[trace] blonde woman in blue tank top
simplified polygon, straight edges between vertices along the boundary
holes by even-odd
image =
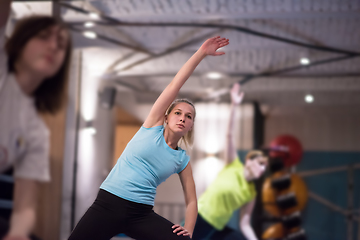
[[[178,145],[180,138],[191,143],[195,114],[195,109],[193,103],[183,99],[174,101],[180,89],[190,76],[198,64],[208,55],[218,56],[225,54],[216,50],[229,44],[229,40],[218,36],[205,41],[199,49],[185,64],[155,102],[148,116],[142,126],[129,143],[106,179],[101,186],[96,200],[82,218],[70,236],[69,240],[107,240],[120,233],[124,233],[130,237],[139,240],[170,240],[191,239],[197,215],[197,201],[191,167],[189,163],[189,157]],[[185,226],[174,224],[152,211],[157,186],[175,172],[179,175],[185,197],[186,207]]]
[[[244,240],[244,236],[249,240],[258,240],[250,224],[250,217],[254,207],[256,192],[254,184],[252,181],[258,178],[264,173],[267,163],[267,159],[261,151],[250,151],[245,158],[245,164],[241,163],[237,153],[233,138],[234,118],[236,106],[242,102],[243,94],[240,90],[240,84],[235,84],[230,92],[231,96],[231,106],[230,115],[227,133],[227,148],[225,154],[225,159],[226,165],[207,189],[201,196],[198,204],[199,212],[194,232],[193,240]],[[241,212],[239,226],[243,234],[226,226],[234,212],[241,207]]]

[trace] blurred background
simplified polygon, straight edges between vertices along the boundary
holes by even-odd
[[[290,226],[311,240],[360,240],[360,17],[360,2],[356,0],[203,0],[199,1],[181,0],[91,0],[87,1],[14,1],[8,27],[9,31],[18,19],[31,14],[46,14],[61,18],[70,27],[74,45],[66,106],[57,116],[45,119],[51,131],[51,183],[43,184],[36,232],[39,237],[48,240],[67,239],[71,230],[94,200],[100,186],[128,142],[140,127],[157,97],[185,62],[200,46],[205,39],[219,35],[230,39],[230,45],[224,48],[225,55],[218,58],[207,57],[198,67],[180,92],[180,97],[190,98],[196,104],[195,145],[187,151],[191,157],[198,198],[223,167],[222,161],[226,127],[230,107],[229,90],[234,82],[240,82],[246,98],[237,112],[236,133],[237,148],[241,157],[253,148],[272,150],[279,146],[287,146],[285,154],[273,153],[274,157],[282,158],[285,166],[272,165],[264,179],[257,184],[259,194],[253,218],[253,225],[260,239],[284,239],[289,232],[284,226],[277,227],[287,206],[279,212],[274,203],[269,205],[269,199],[277,200],[284,190],[291,188],[296,200],[288,214],[300,211],[299,224]],[[185,204],[178,176],[172,176],[158,188],[154,211],[175,222],[183,221]],[[279,189],[269,182],[280,176],[290,176]],[[231,226],[238,229],[236,213]]]

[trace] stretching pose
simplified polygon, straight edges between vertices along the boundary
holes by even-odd
[[[196,115],[194,105],[186,99],[174,100],[180,89],[190,76],[202,59],[208,55],[218,56],[225,53],[215,51],[229,44],[228,39],[217,37],[206,40],[196,53],[188,60],[157,99],[143,125],[128,144],[118,161],[102,185],[95,201],[82,218],[70,236],[69,240],[86,240],[90,239],[107,240],[121,232],[137,240],[163,240],[188,239],[192,236],[197,214],[197,200],[191,166],[185,151],[177,146],[180,139],[191,143],[194,121]],[[152,211],[157,186],[174,173],[178,173],[182,184],[186,203],[186,214],[184,227],[174,224]]]
[[[13,170],[14,184],[13,202],[11,216],[0,216],[0,240],[28,240],[36,222],[36,214],[37,198],[39,194],[39,182],[45,182],[50,180],[49,158],[49,130],[37,112],[54,114],[61,108],[63,101],[68,69],[71,55],[71,48],[70,35],[64,24],[50,16],[33,16],[18,20],[14,30],[8,38],[5,37],[5,28],[10,10],[11,0],[0,0],[0,7],[0,174]],[[5,188],[0,185],[1,197],[4,197]],[[7,197],[11,200],[11,190]],[[1,182],[3,184],[12,185],[7,182]]]
[[[235,84],[231,91],[231,106],[229,122],[227,133],[227,147],[225,155],[226,165],[214,181],[200,198],[198,203],[199,211],[193,237],[194,240],[206,239],[221,240],[243,240],[244,238],[239,232],[226,226],[234,211],[241,207],[240,227],[247,240],[257,240],[250,223],[250,218],[254,207],[256,192],[254,184],[252,181],[258,178],[264,173],[267,163],[267,159],[261,151],[250,151],[245,158],[245,166],[241,163],[237,153],[233,138],[234,120],[235,107],[242,102],[243,96],[243,92],[239,93],[240,88],[240,84]]]

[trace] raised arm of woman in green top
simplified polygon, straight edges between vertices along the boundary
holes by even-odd
[[[234,135],[233,134],[234,130],[235,112],[238,105],[242,102],[244,94],[243,92],[240,92],[240,85],[239,83],[235,83],[232,88],[230,92],[231,99],[231,103],[229,120],[227,130],[226,140],[225,157],[225,163],[228,164],[232,162],[237,156],[237,152],[234,139]]]

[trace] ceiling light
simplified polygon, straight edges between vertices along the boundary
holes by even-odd
[[[100,15],[98,13],[92,12],[90,13],[89,14],[90,18],[96,19],[100,19]]]
[[[85,27],[90,28],[94,26],[95,24],[92,22],[85,22],[84,25]]]
[[[215,80],[221,79],[222,78],[222,74],[218,72],[210,72],[206,74],[207,78]]]
[[[300,61],[301,64],[304,65],[308,65],[310,62],[311,61],[307,58],[301,58]]]
[[[307,94],[305,97],[305,101],[308,103],[312,103],[314,101],[314,97],[310,94]]]
[[[90,31],[86,31],[82,33],[84,34],[83,35],[88,38],[93,39],[97,38],[97,36],[95,32]]]

